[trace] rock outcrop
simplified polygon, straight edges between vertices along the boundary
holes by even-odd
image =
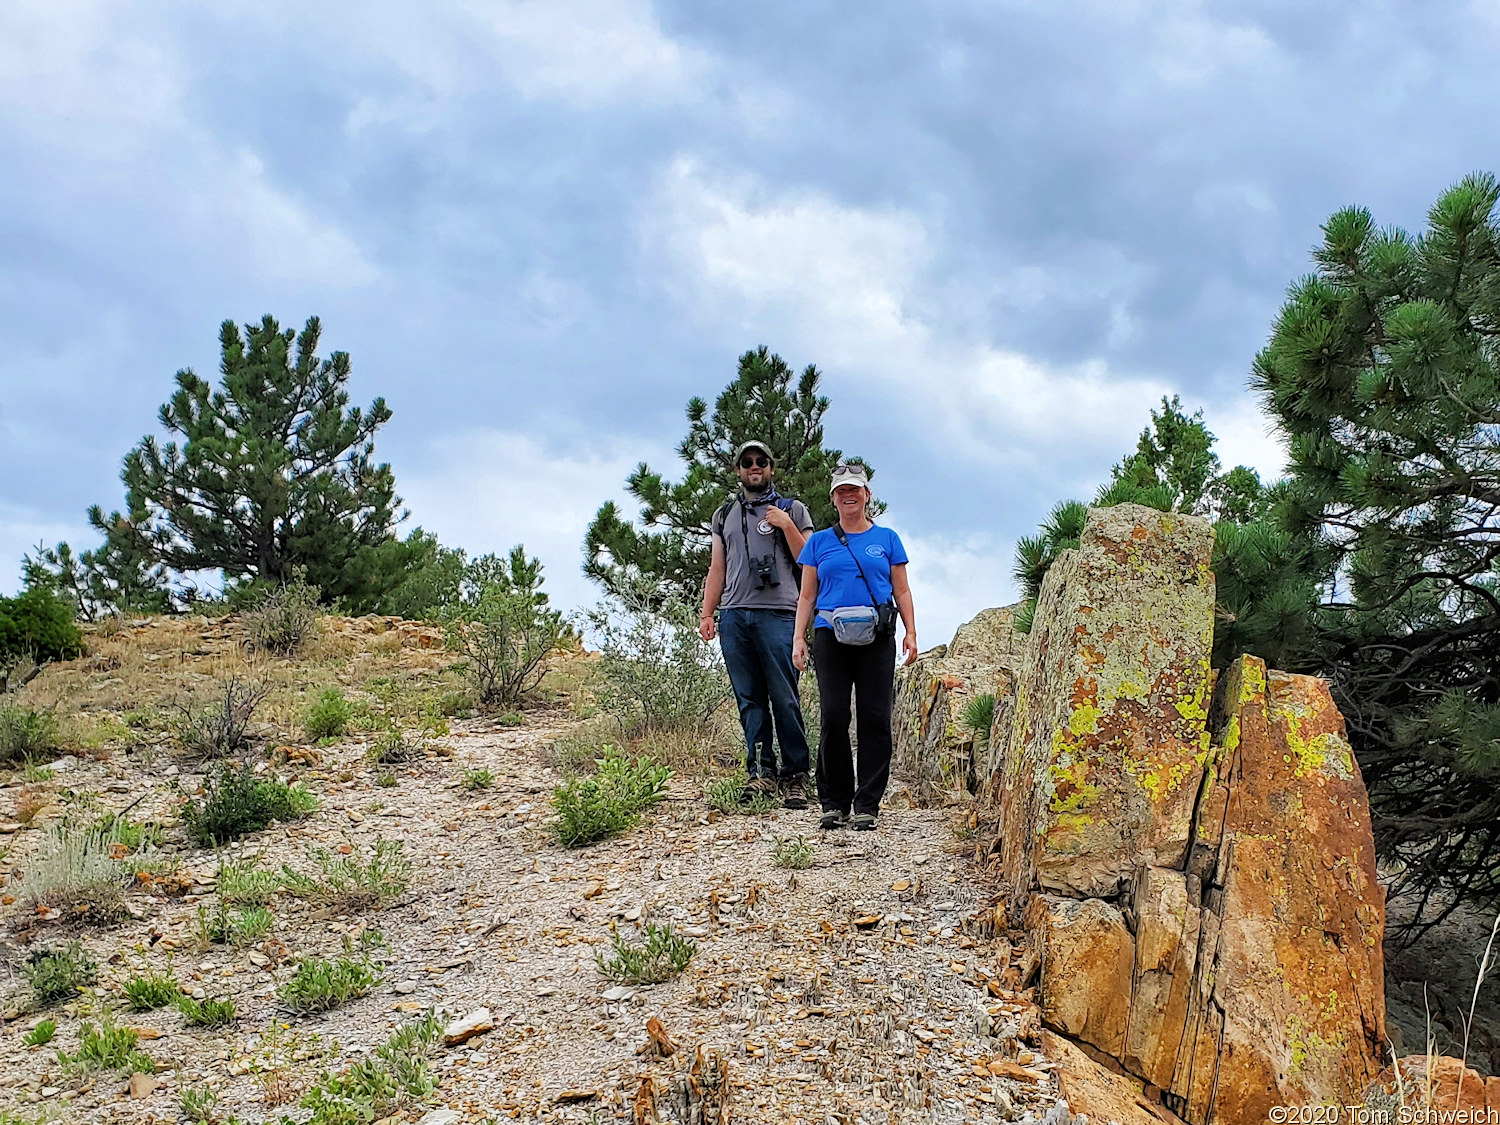
[[[1384,898],[1376,877],[1367,795],[1326,684],[1315,678],[1281,674],[1246,656],[1217,676],[1210,668],[1213,622],[1212,530],[1207,521],[1131,506],[1091,510],[1079,550],[1064,552],[1047,574],[1023,657],[1010,659],[1014,682],[999,680],[989,775],[979,799],[1013,918],[1023,918],[1039,962],[1038,994],[1046,1024],[1116,1066],[1155,1101],[1193,1123],[1263,1123],[1272,1105],[1355,1104],[1378,1075],[1384,1030],[1383,963]]]
[[[1014,606],[986,609],[958,629],[951,643],[925,652],[912,665],[897,669],[893,765],[913,779],[918,799],[930,800],[956,792],[973,791],[992,769],[987,738],[976,737],[963,721],[963,710],[973,697],[990,693],[998,698],[1010,694],[1026,637],[1013,629]]]

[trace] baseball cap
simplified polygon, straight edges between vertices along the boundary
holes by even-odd
[[[842,485],[853,485],[868,488],[869,482],[867,471],[864,465],[857,463],[841,463],[834,468],[831,479],[830,493]]]
[[[776,461],[775,455],[765,443],[757,440],[750,440],[741,444],[735,451],[732,458],[732,464],[737,467],[746,450],[755,449],[764,453],[770,462],[774,465]]]

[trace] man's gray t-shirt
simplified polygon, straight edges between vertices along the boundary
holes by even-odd
[[[768,502],[752,503],[741,520],[741,499],[737,497],[726,508],[722,507],[712,523],[712,533],[724,541],[726,573],[724,593],[720,603],[720,609],[752,608],[795,611],[799,592],[796,579],[797,568],[784,536],[766,521]],[[768,555],[774,559],[778,584],[774,586],[760,586],[750,571],[747,558]],[[788,513],[796,526],[805,533],[812,531],[814,525],[803,502],[792,500]],[[750,543],[748,553],[746,547],[746,530]]]

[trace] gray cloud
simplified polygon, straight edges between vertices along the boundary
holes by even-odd
[[[930,550],[938,626],[960,615],[959,576],[980,575],[963,599],[1005,596],[1008,546],[1060,496],[1085,492],[1124,450],[1160,392],[1203,405],[1230,449],[1275,464],[1242,385],[1250,360],[1327,214],[1348,201],[1369,204],[1381,221],[1416,227],[1437,192],[1496,152],[1495,6],[1299,3],[710,5],[629,0],[180,8],[29,0],[0,11],[0,144],[11,170],[0,186],[0,586],[29,536],[67,533],[87,543],[83,508],[118,501],[118,458],[148,429],[178,367],[213,371],[218,321],[323,316],[326,346],[352,352],[359,400],[383,394],[397,411],[379,446],[413,499],[414,518],[473,548],[528,537],[526,506],[502,505],[466,522],[498,475],[546,497],[678,439],[687,395],[718,390],[742,349],[762,343],[827,370],[834,442],[878,461],[895,522]],[[576,547],[548,523],[546,560],[575,597]],[[485,472],[465,474],[465,441]]]

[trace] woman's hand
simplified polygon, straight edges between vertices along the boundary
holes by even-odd
[[[915,632],[907,631],[903,639],[902,648],[903,655],[902,664],[907,665],[913,663],[918,655],[917,642]]]
[[[792,652],[792,660],[796,668],[800,671],[806,671],[808,660],[808,652],[805,637],[799,633],[793,643]]]

